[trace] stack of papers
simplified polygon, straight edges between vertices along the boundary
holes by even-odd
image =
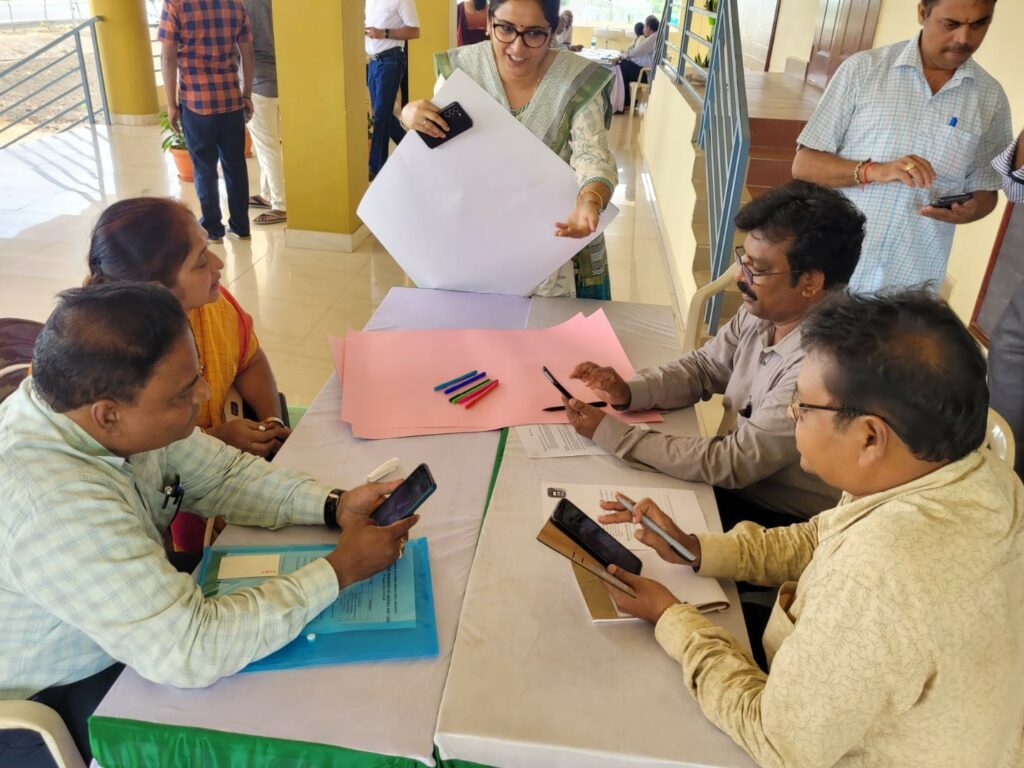
[[[591,390],[569,376],[578,363],[587,360],[614,367],[625,379],[633,376],[635,372],[604,312],[600,310],[587,317],[579,314],[560,325],[549,328],[517,330],[473,329],[446,329],[407,331],[349,332],[344,339],[332,338],[330,344],[344,392],[340,419],[351,424],[355,437],[376,439],[420,435],[483,431],[524,424],[567,424],[565,411],[545,412],[544,407],[561,405],[561,396],[544,377],[540,369],[546,365],[570,392],[587,402],[599,399]],[[455,407],[436,386],[472,370],[486,373],[487,378],[500,381],[499,386],[471,408]],[[663,420],[657,412],[618,414],[630,422],[655,422]]]

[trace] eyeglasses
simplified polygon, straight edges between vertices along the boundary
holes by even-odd
[[[496,20],[492,18],[492,33],[496,40],[504,44],[513,44],[518,37],[522,37],[524,44],[530,48],[540,48],[545,46],[550,36],[550,30],[533,27],[520,31],[513,25]]]
[[[851,407],[809,404],[799,401],[797,391],[794,389],[787,411],[789,418],[795,422],[799,422],[802,410],[813,410],[828,411],[853,417],[872,416],[881,420],[885,423],[902,439],[899,432],[888,418],[878,414]]]
[[[755,272],[746,264],[744,260],[747,255],[744,246],[736,246],[734,250],[738,267],[739,267],[748,285],[754,285],[756,278],[779,275],[796,274],[804,270],[796,270],[769,272]]]

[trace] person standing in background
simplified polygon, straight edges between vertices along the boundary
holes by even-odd
[[[1024,439],[1024,281],[1017,288],[991,335],[988,356],[990,396],[990,406],[1006,420],[1017,443]],[[1024,203],[1024,130],[1019,137],[992,161],[992,165],[1001,176],[1003,188],[1010,202],[1017,204]],[[1016,451],[1015,468],[1017,474],[1024,478],[1024,451],[1022,446]]]
[[[271,0],[246,0],[246,8],[252,29],[255,64],[253,83],[253,118],[250,126],[253,143],[260,168],[260,193],[249,197],[249,207],[270,209],[255,217],[254,224],[263,225],[286,222],[285,184],[280,133],[280,118],[276,66],[276,57]]]
[[[365,0],[365,49],[369,59],[367,70],[367,86],[370,92],[373,126],[369,160],[369,174],[371,181],[382,168],[388,157],[389,140],[399,143],[406,133],[394,113],[394,105],[405,72],[406,60],[404,41],[420,38],[418,15],[414,0]]]
[[[183,130],[194,169],[195,187],[202,211],[200,223],[206,231],[210,243],[222,243],[225,232],[220,205],[217,165],[219,161],[224,174],[229,210],[228,231],[241,239],[250,238],[248,172],[244,154],[245,125],[253,116],[252,92],[255,63],[251,32],[242,0],[208,0],[201,4],[184,0],[164,0],[158,36],[162,43],[161,62],[169,123],[176,129]],[[239,77],[239,58],[242,66],[241,83]]]
[[[456,26],[458,46],[476,44],[487,39],[487,0],[460,0],[457,7],[457,21]]]

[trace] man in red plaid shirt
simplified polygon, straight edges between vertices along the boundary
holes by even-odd
[[[195,186],[202,210],[200,222],[206,231],[210,242],[221,242],[225,233],[219,200],[217,166],[218,156],[224,173],[229,209],[228,229],[233,235],[245,239],[250,236],[248,171],[244,155],[244,125],[253,115],[252,93],[255,63],[251,32],[242,0],[164,0],[158,36],[162,43],[161,61],[170,123],[183,129],[194,168]],[[241,80],[239,74],[239,57],[242,65]]]

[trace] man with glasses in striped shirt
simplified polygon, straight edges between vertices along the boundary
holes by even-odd
[[[612,369],[590,361],[579,364],[573,374],[618,410],[670,409],[688,406],[719,393],[723,395],[724,416],[717,435],[706,437],[672,435],[631,425],[600,409],[576,400],[569,401],[567,416],[578,432],[619,457],[685,480],[714,485],[724,528],[729,529],[738,521],[753,519],[768,526],[803,521],[834,504],[839,492],[800,469],[792,422],[786,412],[803,358],[800,327],[805,315],[833,292],[843,290],[857,266],[866,218],[838,192],[813,183],[793,181],[748,203],[736,217],[737,227],[747,234],[743,245],[736,248],[736,281],[744,302],[738,313],[705,346],[670,364],[642,371],[628,383]]]

